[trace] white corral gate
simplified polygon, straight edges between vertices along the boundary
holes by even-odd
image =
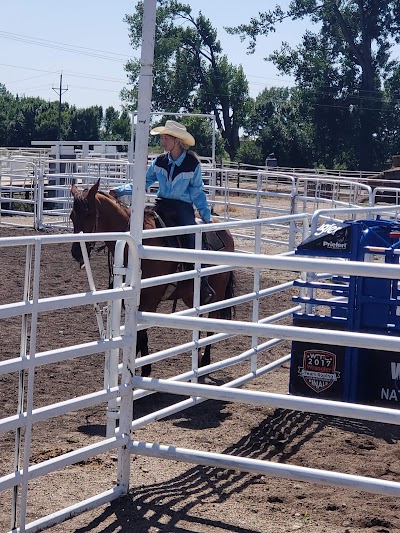
[[[2,509],[9,517],[11,531],[38,531],[122,496],[128,492],[131,453],[219,467],[361,490],[400,497],[400,484],[395,482],[215,453],[198,449],[182,449],[166,441],[157,443],[133,440],[131,432],[152,422],[211,398],[225,401],[278,407],[287,409],[396,424],[400,423],[399,410],[354,404],[238,389],[248,382],[280,366],[290,359],[290,354],[266,365],[260,355],[283,340],[309,341],[391,351],[400,350],[400,337],[279,325],[282,313],[265,317],[257,315],[259,300],[289,290],[293,284],[289,282],[260,292],[255,275],[255,285],[250,293],[238,297],[236,304],[247,299],[254,301],[254,322],[210,320],[197,315],[225,302],[173,314],[138,313],[137,306],[140,281],[138,264],[140,259],[194,260],[202,275],[229,268],[250,268],[256,273],[264,269],[324,273],[327,269],[327,260],[287,255],[264,256],[258,253],[235,253],[195,251],[138,246],[129,234],[97,234],[9,238],[0,240],[0,251],[12,246],[23,246],[26,250],[25,285],[20,298],[0,307],[0,321],[21,317],[21,338],[20,353],[0,361],[0,376],[18,373],[18,412],[8,412],[0,420],[1,435],[13,433],[15,437],[9,470],[0,476]],[[88,267],[89,292],[42,298],[40,288],[42,250],[50,244],[94,239],[118,240],[115,268],[115,289],[97,291]],[[34,512],[29,498],[31,485],[74,464],[112,452],[117,454],[114,483],[106,490],[93,494],[49,515],[30,519]],[[31,450],[36,425],[70,414],[77,416],[87,408],[106,405],[108,434],[93,443],[41,461],[32,461]],[[104,386],[85,395],[50,405],[35,405],[36,370],[55,363],[89,357],[94,354],[103,354],[106,362]],[[38,319],[42,313],[54,313],[62,309],[73,309],[82,305],[92,305],[98,319],[99,336],[96,341],[41,352],[36,349]],[[135,360],[135,342],[137,329],[154,326],[191,330],[194,336],[191,343]],[[197,347],[235,335],[250,336],[251,344],[249,351],[199,369],[197,365]],[[188,350],[193,352],[191,371],[168,379],[141,378],[135,371],[145,364],[156,362]],[[400,279],[399,265],[329,260],[329,272],[335,274]],[[188,397],[170,407],[138,419],[132,419],[133,402],[156,390]],[[246,360],[250,362],[251,371],[222,386],[200,384],[197,379],[225,366],[231,366]],[[125,243],[129,245],[130,266],[126,270],[121,263]],[[166,282],[166,278],[142,281],[142,286]],[[212,336],[198,341],[199,330],[214,332]],[[106,305],[109,319],[103,324],[100,307]],[[257,223],[274,224],[283,220],[269,219]],[[221,223],[221,227],[231,228],[240,222]],[[200,263],[217,265],[200,271]],[[284,313],[288,317],[299,307],[295,306]],[[195,230],[199,232],[213,229],[208,225]],[[298,224],[308,218],[304,215],[298,217]],[[125,302],[125,312],[121,312],[122,298]],[[195,299],[199,297],[198,277]],[[174,280],[186,274],[170,276]]]

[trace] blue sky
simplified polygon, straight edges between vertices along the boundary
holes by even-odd
[[[19,0],[15,2],[4,2],[1,7],[0,34],[0,44],[2,52],[0,60],[0,80],[11,93],[29,96],[38,96],[47,100],[58,100],[60,79],[62,73],[63,100],[80,107],[96,105],[120,107],[119,92],[127,83],[123,65],[133,53],[129,44],[127,23],[122,22],[126,13],[133,13],[136,0],[115,0],[70,0],[66,2]],[[305,28],[301,23],[290,23],[268,38],[262,38],[255,54],[247,56],[245,43],[241,43],[238,36],[229,36],[222,27],[237,25],[248,20],[259,12],[273,7],[276,2],[267,0],[251,0],[246,4],[232,0],[185,0],[195,15],[201,10],[217,30],[225,53],[233,64],[242,64],[250,85],[250,94],[254,97],[266,87],[277,85],[292,85],[291,79],[282,78],[271,63],[266,62],[262,59],[287,39],[293,46],[298,42]],[[279,2],[283,8],[288,4],[288,0]]]
[[[127,81],[123,66],[133,53],[128,37],[128,26],[123,20],[126,14],[134,12],[136,0],[70,0],[56,3],[49,0],[2,2],[0,25],[0,80],[11,93],[29,96],[38,96],[46,100],[58,100],[61,73],[63,90],[62,99],[79,107],[96,105],[120,107],[119,93]],[[240,42],[239,36],[229,36],[223,26],[234,26],[247,22],[253,17],[279,3],[284,10],[290,0],[250,0],[246,3],[235,0],[181,0],[191,6],[193,14],[203,13],[217,30],[224,52],[232,64],[242,64],[249,83],[251,97],[256,97],[265,87],[278,86],[289,86],[293,84],[290,78],[281,76],[271,62],[267,62],[263,59],[287,40],[292,46],[298,44],[307,27],[306,22],[287,22],[277,27],[278,31],[260,39],[255,54],[248,56],[245,43]],[[397,59],[400,47],[396,46]]]

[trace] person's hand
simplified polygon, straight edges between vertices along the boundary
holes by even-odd
[[[117,198],[117,196],[114,189],[110,189],[109,191],[109,195],[113,197],[113,198]]]

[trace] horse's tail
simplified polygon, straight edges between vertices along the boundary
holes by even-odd
[[[229,299],[234,297],[235,293],[235,276],[232,270],[229,274],[228,282],[226,286],[225,293],[225,299]],[[219,318],[224,319],[231,320],[234,315],[235,308],[232,305],[231,307],[227,307],[220,310],[220,314]]]

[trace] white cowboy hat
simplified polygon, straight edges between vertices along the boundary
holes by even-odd
[[[182,124],[171,120],[167,120],[165,126],[160,126],[153,129],[150,132],[151,135],[159,135],[163,134],[172,136],[179,139],[183,141],[183,143],[189,146],[195,145],[195,140],[193,136],[187,131],[185,126]]]

